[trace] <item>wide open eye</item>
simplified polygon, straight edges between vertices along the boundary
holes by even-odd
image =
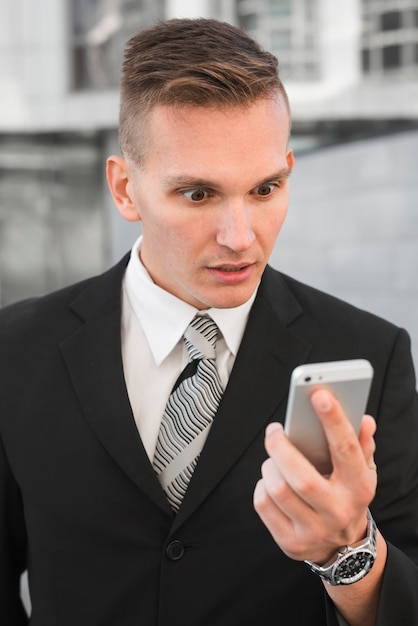
[[[194,202],[200,202],[204,200],[208,197],[208,193],[205,189],[201,188],[195,188],[197,189],[193,189],[187,190],[182,192],[188,199]]]
[[[263,183],[263,184],[259,186],[255,189],[255,193],[260,196],[262,197],[266,197],[272,194],[275,189],[277,185],[273,183]]]

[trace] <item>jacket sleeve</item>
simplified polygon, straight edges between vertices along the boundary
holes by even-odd
[[[418,624],[418,402],[414,369],[411,358],[409,337],[405,331],[400,330],[385,376],[381,401],[377,416],[376,449],[376,461],[378,468],[378,488],[376,497],[371,507],[379,528],[388,543],[388,557],[381,589],[377,621],[375,626],[392,626],[399,624]]]
[[[28,618],[20,597],[20,578],[26,567],[26,535],[22,505],[19,489],[12,475],[8,464],[3,445],[0,439],[0,623],[9,626],[24,626],[28,624]]]
[[[402,624],[418,624],[418,402],[414,369],[411,357],[409,335],[401,329],[394,343],[392,353],[383,372],[376,368],[377,378],[368,410],[376,419],[377,423],[375,459],[378,467],[378,484],[376,496],[370,507],[377,524],[388,545],[388,555],[380,592],[377,616],[375,626],[398,626]],[[327,596],[327,626],[338,626],[338,620],[332,603]]]
[[[388,557],[381,590],[376,626],[394,626],[400,624],[418,624],[418,566],[411,561],[406,555],[395,547],[390,544],[388,546]]]
[[[418,401],[414,368],[412,362],[409,339],[406,331],[400,330],[385,372],[381,386],[381,393],[370,413],[376,417],[377,425],[375,458],[378,470],[378,484],[376,496],[371,505],[372,511],[381,532],[387,541],[393,544],[402,551],[418,566]]]

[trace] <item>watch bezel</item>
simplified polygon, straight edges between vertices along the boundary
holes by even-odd
[[[376,557],[370,549],[362,547],[352,549],[348,548],[347,552],[341,553],[333,565],[331,575],[333,582],[330,584],[339,585],[349,585],[357,582],[366,576],[373,566]],[[341,571],[346,564],[351,560],[358,560],[359,555],[365,555],[366,561],[358,571],[350,576],[344,575]]]

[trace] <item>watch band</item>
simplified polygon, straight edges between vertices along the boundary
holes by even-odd
[[[367,527],[367,536],[361,544],[355,547],[351,546],[346,546],[338,550],[335,560],[329,565],[325,566],[321,566],[311,561],[306,560],[305,562],[315,574],[319,576],[330,585],[348,585],[357,582],[366,576],[373,566],[376,556],[376,551],[377,531],[375,522],[368,508],[367,513],[368,526]]]

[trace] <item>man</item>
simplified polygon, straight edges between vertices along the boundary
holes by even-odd
[[[121,86],[120,138],[123,157],[111,156],[106,167],[110,190],[123,218],[142,223],[142,235],[127,258],[106,273],[50,295],[6,308],[0,314],[0,448],[0,620],[9,626],[29,623],[19,601],[19,576],[28,567],[32,605],[31,626],[117,626],[181,624],[185,626],[272,624],[378,626],[418,623],[418,409],[408,336],[392,325],[269,269],[267,261],[286,215],[293,156],[288,147],[290,120],[286,94],[277,74],[277,60],[233,26],[210,20],[169,20],[137,34],[127,46]],[[333,461],[332,475],[323,478],[287,440],[282,429],[291,370],[300,363],[355,358],[368,358],[376,371],[367,410],[377,420],[375,472],[375,420],[365,415],[358,439],[336,400],[323,389],[311,397],[326,432]],[[329,582],[321,582],[340,553],[352,559]],[[196,413],[203,425],[186,444],[178,439]],[[364,546],[361,558],[352,548]],[[352,573],[357,582],[345,584]]]

